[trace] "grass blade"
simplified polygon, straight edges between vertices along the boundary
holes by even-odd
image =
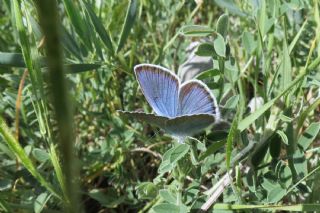
[[[128,38],[130,31],[133,26],[136,17],[138,2],[137,0],[130,0],[130,3],[129,3],[126,15],[122,30],[118,43],[116,52],[119,52],[123,47],[127,38]]]
[[[0,66],[13,67],[26,67],[26,65],[23,58],[23,55],[19,53],[8,53],[0,52]]]
[[[100,38],[103,42],[104,44],[111,53],[112,54],[114,54],[114,50],[111,38],[98,17],[96,15],[93,10],[93,9],[89,3],[83,1],[86,10],[89,16],[94,27]]]
[[[236,204],[232,204],[216,203],[218,204],[214,205],[214,209],[227,210],[234,210],[253,209],[259,209],[267,211],[318,211],[320,208],[320,204],[308,204],[288,205],[289,206],[281,205],[246,205]]]
[[[233,142],[235,137],[236,137],[238,124],[238,116],[236,113],[235,118],[232,123],[231,126],[227,139],[226,148],[226,164],[228,170],[230,167],[231,155]]]
[[[19,67],[23,68],[27,66],[26,65],[23,58],[23,55],[19,53],[8,53],[0,52],[0,66],[11,67]],[[66,73],[70,73],[72,74],[93,70],[98,68],[102,66],[99,64],[92,64],[83,63],[79,64],[65,64],[64,67],[66,71]],[[41,57],[40,60],[40,64],[39,64],[41,68],[47,68],[47,66],[45,62],[45,58]]]
[[[289,54],[291,53],[300,37],[305,28],[306,24],[308,23],[308,19],[306,19],[302,25],[298,32],[294,38],[291,42],[288,48]]]
[[[311,70],[317,67],[320,63],[320,56],[319,56],[309,65],[308,65],[311,53],[312,53],[315,47],[314,42],[309,52],[309,54],[307,62],[306,61],[306,66],[299,76],[297,76],[296,79],[291,82],[279,95],[268,102],[266,103],[261,107],[253,113],[248,116],[239,122],[238,128],[241,132],[242,131],[244,130],[258,118],[262,115],[278,100],[295,86],[302,81],[307,74],[309,70]]]
[[[90,34],[85,30],[87,29],[85,23],[82,16],[81,15],[79,7],[73,2],[75,1],[67,0],[63,0],[63,3],[65,7],[67,14],[75,30],[81,39],[84,45],[85,44],[91,51],[92,49],[92,44]]]
[[[3,136],[4,140],[7,144],[11,150],[16,156],[27,170],[31,173],[34,178],[43,186],[56,197],[61,200],[61,198],[59,194],[53,187],[49,182],[47,182],[45,178],[40,174],[35,166],[22,147],[15,138],[13,134],[11,132],[9,128],[6,124],[3,118],[0,115],[0,134]]]

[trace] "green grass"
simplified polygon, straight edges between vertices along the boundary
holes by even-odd
[[[205,0],[200,5],[193,1],[156,1],[134,0],[108,1],[64,0],[58,1],[4,0],[0,10],[5,15],[0,17],[0,161],[0,212],[78,212],[80,208],[84,212],[194,212],[200,209],[217,212],[221,210],[260,211],[319,211],[320,176],[319,165],[320,96],[319,53],[320,5],[318,1],[292,0],[271,1]],[[188,56],[185,48],[193,41],[201,41],[196,54],[213,58],[213,68],[196,76],[211,88],[219,103],[224,123],[213,127],[187,140],[185,144],[179,144],[156,127],[120,116],[117,110],[138,110],[152,112],[139,88],[133,72],[133,66],[140,63],[150,63],[159,64],[177,72]],[[254,111],[250,111],[247,106],[255,98],[264,102]],[[217,183],[232,177],[232,181],[221,188]],[[25,71],[26,77],[20,94],[19,87]]]

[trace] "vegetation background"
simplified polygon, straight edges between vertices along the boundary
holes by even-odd
[[[121,0],[117,1],[79,0],[2,0],[0,6],[1,15],[0,56],[0,212],[9,212],[196,212],[200,209],[211,212],[246,211],[320,211],[319,133],[320,127],[320,75],[319,71],[320,55],[320,27],[319,2],[303,0],[206,0],[202,1],[146,0]],[[213,64],[212,68],[196,76],[210,87],[218,100],[224,122],[190,139],[184,144],[177,144],[172,138],[153,126],[120,116],[117,110],[138,110],[151,111],[140,90],[133,74],[133,66],[140,63],[160,64],[174,71],[187,59],[186,49],[192,41],[200,41],[195,54],[212,58]]]

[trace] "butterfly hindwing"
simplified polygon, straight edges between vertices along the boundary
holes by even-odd
[[[145,97],[157,115],[171,118],[177,116],[178,104],[179,80],[175,75],[168,70],[162,67],[156,65],[144,64],[136,65],[134,69],[138,81]]]
[[[216,119],[214,115],[204,114],[196,114],[194,115],[186,115],[174,118],[167,121],[166,120],[165,131],[167,131],[171,135],[179,137],[190,136],[200,132],[204,129],[208,127],[216,121]]]
[[[148,113],[140,112],[118,111],[119,113],[136,119],[150,124],[155,125],[161,128],[171,135],[181,137],[193,135],[201,131],[209,126],[214,123],[216,119],[214,115],[205,114],[189,115],[181,116],[170,119],[169,118]]]
[[[169,118],[161,116],[158,116],[153,114],[141,112],[137,112],[121,111],[119,110],[118,112],[121,114],[126,115],[126,116],[134,118],[141,121],[146,122],[150,124],[155,125],[163,129],[165,128],[166,124],[166,123],[169,119]]]
[[[179,96],[179,100],[178,115],[184,116],[182,115],[204,114],[208,114],[215,115],[219,118],[219,113],[216,102],[215,98],[212,96],[210,91],[208,87],[203,83],[197,80],[192,80],[183,84],[180,89]]]

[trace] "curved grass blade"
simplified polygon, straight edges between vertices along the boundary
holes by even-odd
[[[317,57],[313,62],[309,64],[310,57],[315,47],[315,39],[310,49],[307,62],[305,67],[303,71],[277,96],[265,104],[253,113],[239,122],[238,128],[241,133],[244,130],[257,119],[262,115],[278,100],[295,86],[302,81],[309,71],[317,67],[320,63],[320,56]]]
[[[70,20],[72,25],[73,25],[75,30],[81,39],[84,45],[85,44],[88,49],[92,50],[93,45],[92,47],[93,41],[92,43],[90,33],[85,29],[88,29],[85,21],[81,15],[79,7],[73,2],[75,1],[67,0],[63,0],[63,3],[66,10],[68,16]]]
[[[104,44],[111,53],[112,54],[114,54],[114,50],[111,38],[109,34],[106,30],[101,22],[101,21],[96,15],[93,10],[93,9],[89,3],[83,1],[86,10],[89,16],[94,27],[100,38]]]
[[[296,132],[299,132],[305,121],[310,112],[314,110],[315,109],[320,105],[320,98],[319,98],[315,100],[306,110],[302,112],[298,120],[297,125]]]
[[[0,66],[13,67],[26,67],[26,65],[23,58],[23,55],[19,53],[6,53],[0,52]]]
[[[64,65],[64,69],[66,70],[66,73],[70,74],[74,74],[88,71],[97,69],[102,66],[99,64],[67,64],[69,65]]]
[[[61,26],[61,39],[62,45],[64,48],[66,50],[79,60],[82,61],[82,57],[80,48],[77,42],[68,31],[64,26]]]
[[[138,1],[136,0],[130,0],[130,2],[127,11],[121,34],[118,43],[116,52],[119,52],[123,47],[127,38],[128,38],[130,31],[133,26],[135,19],[137,11]]]
[[[61,200],[63,200],[62,199],[59,194],[49,182],[47,182],[45,178],[39,173],[37,169],[34,165],[32,161],[26,153],[22,146],[21,146],[10,131],[9,127],[6,124],[3,118],[0,115],[0,134],[3,136],[4,140],[12,151],[20,161],[24,167],[28,170],[37,181],[56,197]]]
[[[23,68],[27,66],[26,65],[23,58],[23,55],[19,53],[8,53],[0,52],[0,66],[11,67],[19,67]],[[99,64],[92,64],[83,63],[79,64],[65,64],[64,67],[67,73],[73,74],[92,70],[93,70],[98,68],[102,66]],[[41,68],[47,68],[47,66],[45,62],[46,59],[42,56],[39,60],[39,64]]]

